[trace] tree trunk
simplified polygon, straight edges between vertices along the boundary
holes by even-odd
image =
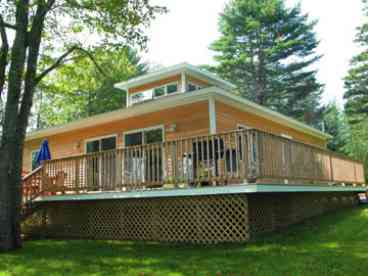
[[[0,251],[7,251],[19,248],[21,247],[20,214],[20,202],[17,198],[20,193],[20,180],[19,165],[11,168],[9,160],[14,160],[16,144],[12,145],[9,145],[0,149],[0,180],[1,178],[0,192]],[[18,162],[19,158],[19,152],[17,157],[13,164]]]
[[[18,128],[19,122],[18,117],[19,103],[21,95],[26,55],[27,34],[28,22],[29,0],[21,0],[17,2],[16,13],[16,27],[17,29],[14,40],[11,53],[11,62],[9,70],[9,74],[8,89],[2,137],[0,148],[1,157],[0,162],[0,202],[1,206],[0,211],[0,251],[6,251],[16,249],[21,247],[20,217],[21,191],[20,193],[21,177],[22,155],[22,131]]]

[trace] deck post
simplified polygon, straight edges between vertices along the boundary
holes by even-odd
[[[333,155],[329,154],[330,168],[330,179],[332,183],[334,182],[333,171],[333,167],[332,156]]]
[[[247,131],[248,143],[248,156],[249,164],[248,181],[251,182],[256,182],[257,178],[259,177],[260,171],[260,164],[259,145],[260,147],[258,136],[258,132],[257,132],[253,130],[249,130]]]
[[[75,187],[74,187],[77,192],[79,192],[80,188],[79,177],[80,179],[80,159],[78,158],[76,159],[75,160]]]

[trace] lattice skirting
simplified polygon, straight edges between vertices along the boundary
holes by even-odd
[[[308,218],[346,207],[354,206],[358,204],[358,197],[356,193],[337,192],[339,193],[283,193],[261,194],[253,194],[248,196],[248,203],[249,207],[248,212],[250,236],[254,237],[260,234],[285,228],[290,225],[300,222]]]
[[[346,206],[351,206],[357,204],[357,198],[355,194],[349,193],[301,193],[279,194],[266,194],[193,196],[164,198],[118,199],[87,201],[76,201],[45,203],[40,204],[36,212],[26,220],[23,226],[23,232],[31,236],[40,236],[46,238],[116,239],[121,240],[135,240],[195,243],[243,242],[260,233],[272,231],[303,220],[303,219]]]

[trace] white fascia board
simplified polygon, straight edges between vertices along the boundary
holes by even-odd
[[[331,139],[332,136],[308,125],[270,109],[262,106],[238,96],[233,93],[217,89],[215,92],[215,98],[220,101],[240,109],[259,116],[269,120],[286,126],[294,129],[317,137],[323,139]]]

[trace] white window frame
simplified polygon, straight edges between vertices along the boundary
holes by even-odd
[[[84,140],[84,151],[86,155],[87,153],[87,143],[90,142],[97,141],[97,140],[101,141],[102,139],[115,137],[116,138],[115,143],[116,141],[116,145],[115,149],[117,149],[118,141],[118,135],[116,134],[110,134],[112,135],[96,136],[98,137],[89,138]],[[99,152],[101,152],[100,149],[99,147]],[[100,146],[101,148],[101,143]]]
[[[179,87],[179,83],[178,81],[174,81],[174,82],[167,83],[156,87],[152,88],[152,95],[153,99],[161,98],[165,96],[169,96],[174,95],[180,93]],[[155,96],[154,90],[158,88],[161,88],[164,87],[164,94],[160,96]],[[177,87],[177,91],[172,93],[168,94],[168,86],[171,85],[176,85]]]

